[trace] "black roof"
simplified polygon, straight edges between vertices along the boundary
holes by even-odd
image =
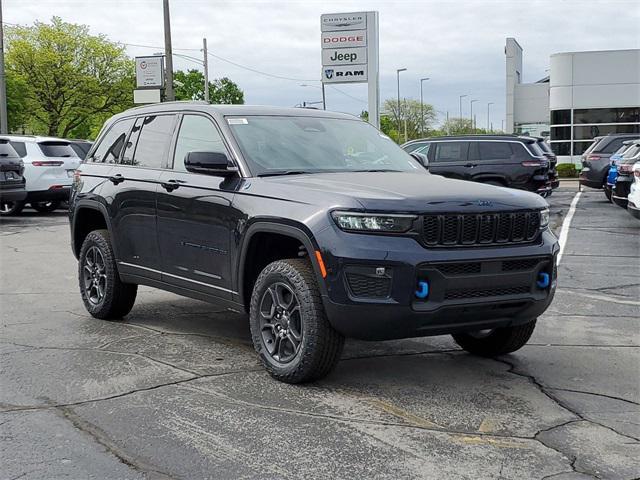
[[[216,116],[250,116],[254,115],[273,116],[301,116],[346,119],[354,120],[358,117],[352,115],[316,109],[267,106],[233,105],[221,104],[212,105],[202,101],[177,101],[175,102],[166,102],[136,107],[132,108],[114,116],[113,119],[148,113],[167,112],[198,111],[211,113]]]

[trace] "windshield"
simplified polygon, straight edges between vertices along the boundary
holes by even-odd
[[[389,138],[367,123],[357,120],[296,116],[248,116],[246,117],[227,117],[227,121],[252,172],[258,176],[303,173],[361,171],[397,171],[408,172],[425,171],[422,167]]]

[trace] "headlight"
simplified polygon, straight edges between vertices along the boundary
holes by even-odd
[[[393,214],[389,215],[385,214],[374,214],[338,211],[333,211],[332,216],[337,225],[343,230],[348,231],[378,232],[401,233],[406,232],[411,229],[416,216],[412,215]]]
[[[549,209],[544,209],[540,211],[540,229],[544,229],[548,227],[550,214],[549,213]]]

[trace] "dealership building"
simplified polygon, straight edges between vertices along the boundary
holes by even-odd
[[[579,162],[580,156],[586,149],[594,137],[614,133],[640,133],[640,49],[558,53],[550,56],[549,76],[534,83],[522,83],[523,61],[523,49],[514,38],[507,38],[505,47],[506,63],[506,115],[505,130],[509,133],[525,133],[550,137],[551,147],[558,156],[560,162]]]

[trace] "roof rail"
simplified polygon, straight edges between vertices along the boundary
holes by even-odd
[[[210,105],[209,103],[203,100],[175,100],[177,101],[163,102],[155,103],[136,106],[129,109],[130,110],[140,109],[145,108],[156,105],[161,105],[184,104],[189,104],[206,105]]]

